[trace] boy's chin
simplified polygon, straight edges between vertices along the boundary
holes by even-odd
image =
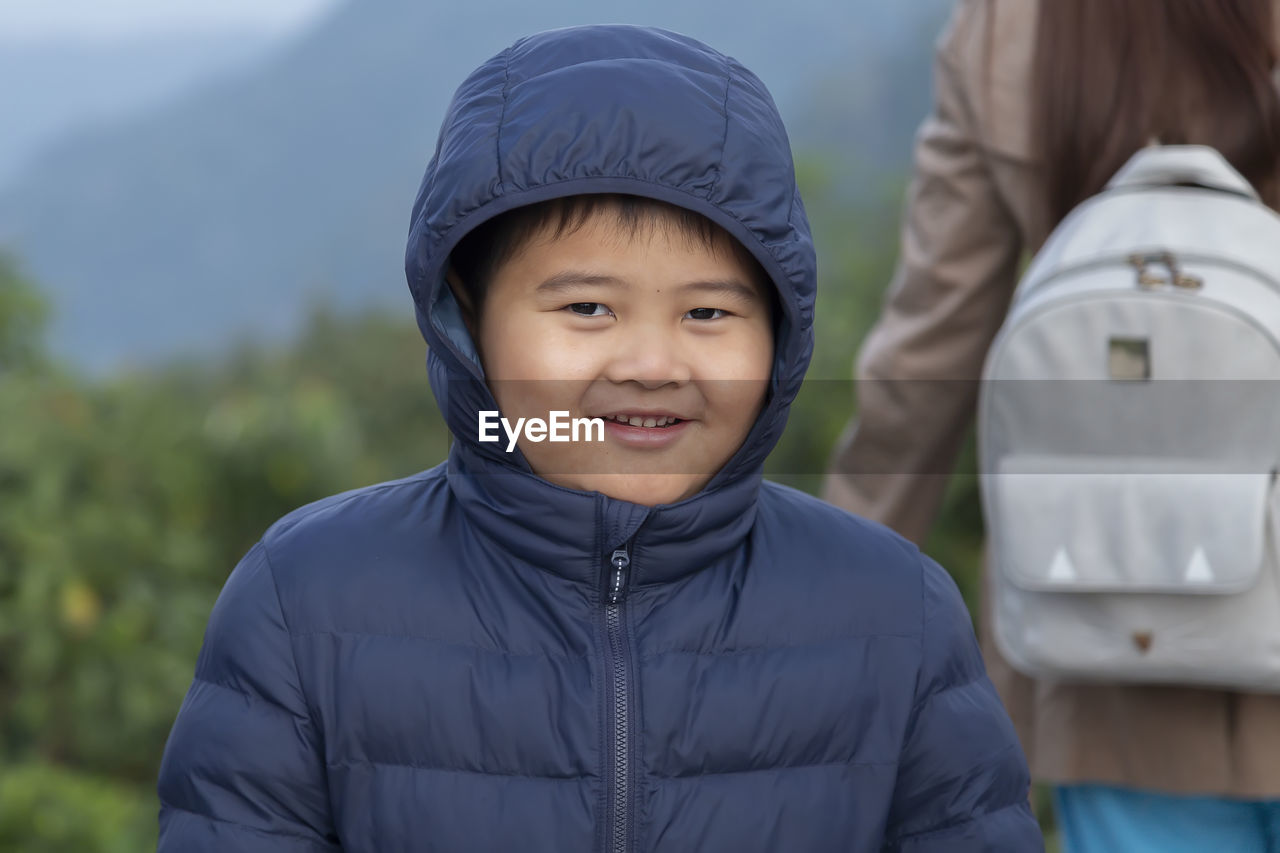
[[[597,491],[611,498],[647,506],[675,503],[696,495],[710,479],[708,475],[692,474],[583,474],[567,478],[545,477],[550,481],[571,488],[583,491]]]

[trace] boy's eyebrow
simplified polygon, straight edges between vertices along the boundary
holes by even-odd
[[[554,275],[545,280],[536,287],[536,293],[553,293],[577,286],[588,285],[609,285],[616,286],[625,283],[620,279],[611,275],[595,274],[572,270],[565,270]]]
[[[746,302],[756,301],[759,297],[758,290],[736,279],[716,279],[718,280],[697,281],[689,282],[679,286],[678,290],[682,292],[696,292],[713,293],[736,298]]]
[[[553,293],[585,285],[619,286],[626,284],[623,280],[614,276],[569,270],[557,273],[545,280],[536,287],[537,293]],[[737,279],[736,278],[692,281],[678,285],[676,289],[681,292],[693,292],[716,293],[737,298],[744,301],[756,301],[759,297],[757,290]]]

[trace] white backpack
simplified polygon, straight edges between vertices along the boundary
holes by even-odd
[[[1277,467],[1280,455],[1280,219],[1216,150],[1201,146],[1144,147],[1099,193],[1070,212],[1031,261],[985,364],[978,414],[980,480],[992,561],[994,636],[1010,664],[1033,676],[1125,682],[1158,682],[1280,692],[1280,564],[1277,559]]]

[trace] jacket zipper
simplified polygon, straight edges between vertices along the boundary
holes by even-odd
[[[630,558],[626,547],[613,551],[610,560],[611,567],[605,609],[605,618],[609,647],[609,662],[613,717],[613,795],[611,803],[611,833],[609,847],[610,853],[626,853],[629,830],[629,756],[630,752],[629,735],[628,676],[622,613],[622,607],[626,596]]]

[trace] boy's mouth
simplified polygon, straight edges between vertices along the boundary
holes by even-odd
[[[601,416],[604,422],[606,435],[623,446],[646,451],[657,451],[674,445],[695,421],[681,417],[674,412],[654,410],[646,411],[625,410]]]
[[[606,423],[610,421],[633,427],[652,428],[665,428],[679,424],[686,420],[673,415],[663,414],[642,414],[618,413],[604,416]]]

